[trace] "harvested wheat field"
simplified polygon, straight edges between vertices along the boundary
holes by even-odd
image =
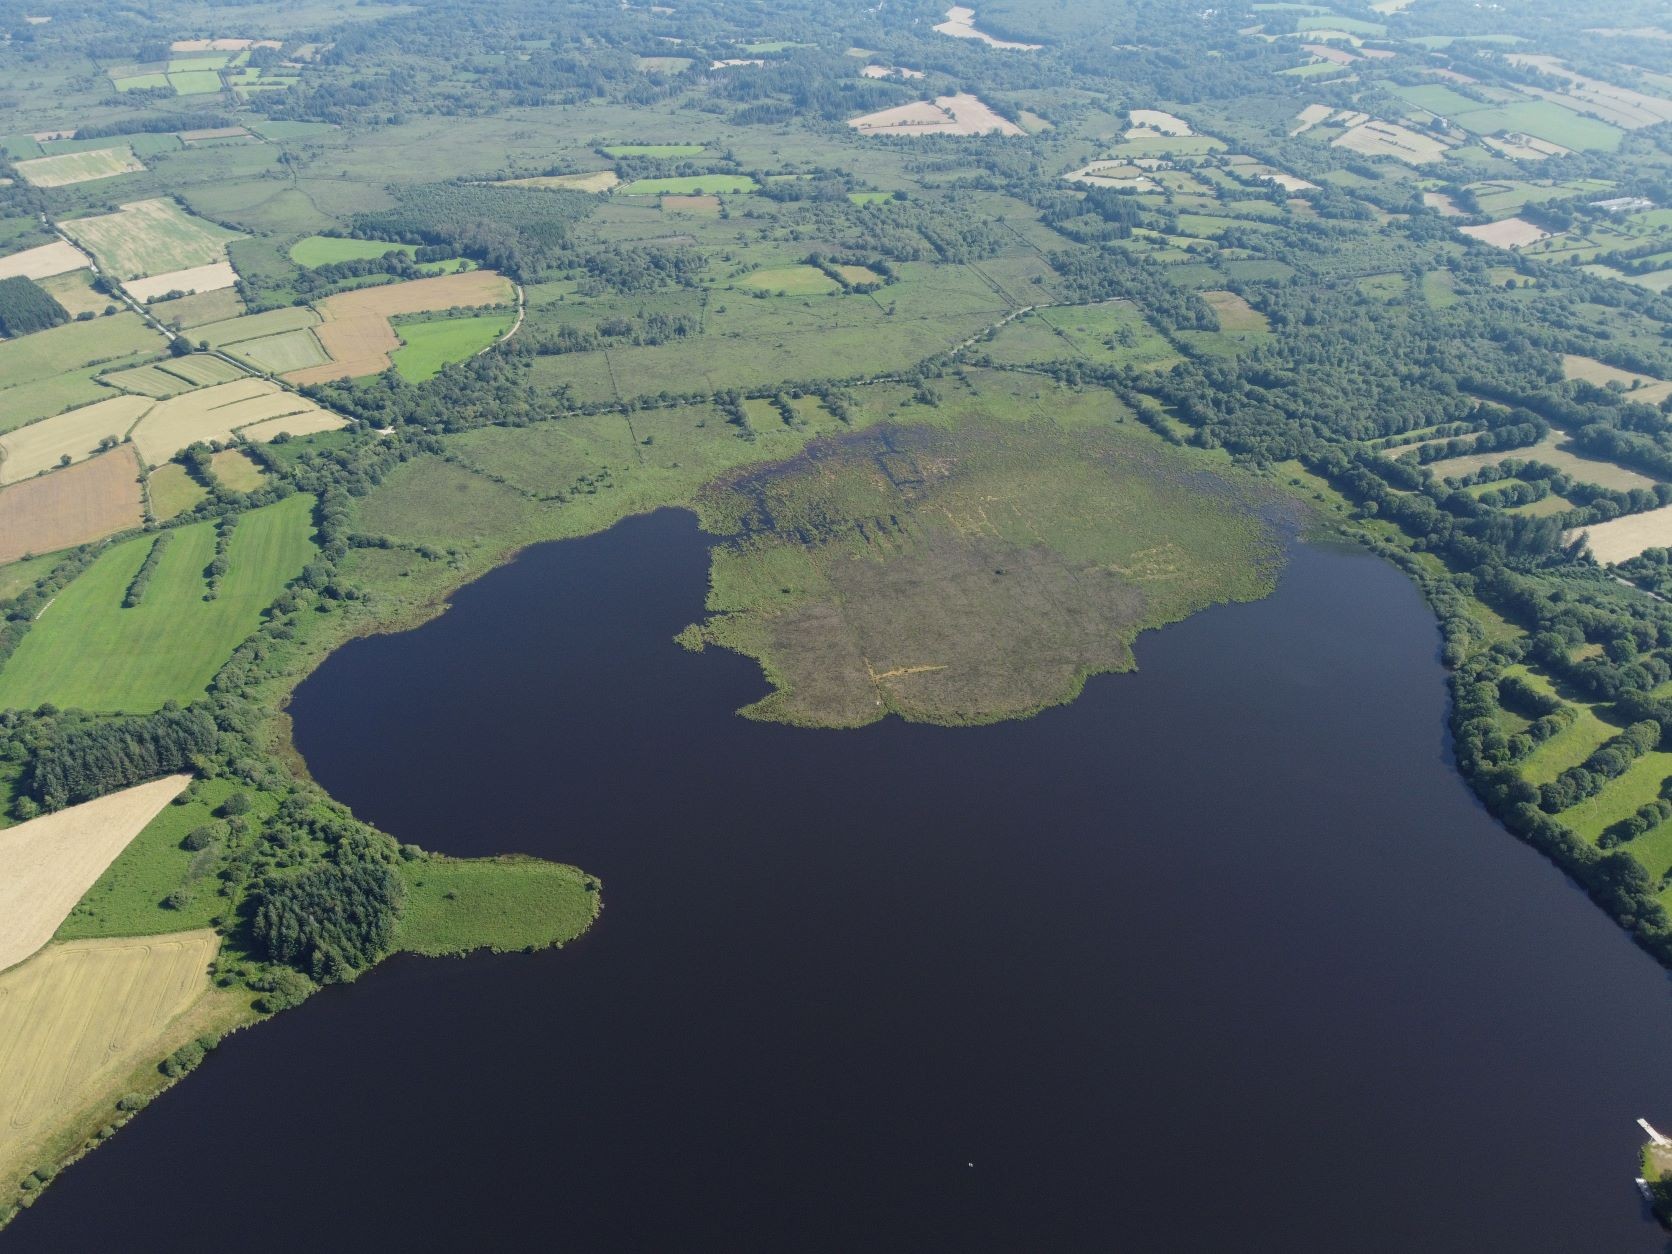
[[[44,554],[97,540],[142,523],[144,515],[138,464],[132,445],[123,446],[67,469],[0,489],[0,563],[9,562],[29,554]]]
[[[518,178],[500,181],[497,186],[516,186],[540,189],[569,190],[596,193],[606,192],[620,183],[620,177],[612,170]]]
[[[1296,117],[1297,125],[1290,130],[1290,137],[1298,135],[1329,119],[1335,110],[1329,105],[1312,104],[1304,107]]]
[[[1611,564],[1625,561],[1640,554],[1646,549],[1672,546],[1672,506],[1636,513],[1566,533],[1563,538],[1565,544],[1580,534],[1584,534],[1597,561]]]
[[[1449,147],[1441,141],[1398,125],[1372,119],[1356,125],[1332,141],[1332,145],[1370,156],[1388,156],[1413,165],[1417,165],[1442,160]]]
[[[283,389],[267,379],[248,377],[204,388],[158,402],[134,429],[132,440],[147,465],[158,466],[195,441],[230,440],[235,432],[274,419],[298,414],[305,419],[325,412],[309,399]],[[342,420],[335,415],[324,415],[330,420],[325,429],[342,425]]]
[[[189,784],[191,776],[177,773],[0,830],[0,971],[19,963],[47,943],[74,906],[129,843]]]
[[[1026,134],[1020,127],[999,115],[977,97],[968,93],[959,93],[929,101],[922,101],[876,112],[848,120],[847,124],[863,135],[981,135],[995,132],[1009,137]]]
[[[207,973],[220,945],[216,932],[204,929],[149,937],[74,941],[55,946],[0,977],[0,1161],[16,1175],[32,1165],[18,1159],[100,1098],[120,1095],[103,1091],[125,1083],[137,1067],[159,1060],[195,1033],[181,1017],[211,989]]]
[[[1170,136],[1187,136],[1195,134],[1188,122],[1181,118],[1163,111],[1151,109],[1134,108],[1129,110],[1129,118],[1132,128],[1155,132]]]
[[[1510,249],[1522,247],[1548,237],[1549,232],[1523,219],[1512,217],[1484,225],[1459,227],[1460,233],[1496,247]]]
[[[142,172],[145,168],[129,147],[124,145],[110,148],[72,152],[16,162],[14,167],[19,175],[33,187],[52,188],[78,184],[135,172]]]
[[[160,275],[226,261],[226,243],[243,236],[184,212],[169,198],[155,198],[125,204],[116,212],[63,222],[64,232],[94,253],[109,273],[125,281],[151,275]]]
[[[0,485],[18,482],[59,466],[61,457],[69,457],[72,462],[83,460],[97,453],[101,439],[112,438],[120,443],[135,422],[150,408],[152,401],[145,396],[117,396],[15,429],[0,437]]]
[[[147,302],[177,292],[187,295],[233,287],[239,278],[230,263],[221,261],[212,264],[164,273],[147,278],[127,281],[123,286],[130,295],[141,302]]]
[[[80,250],[64,240],[57,241],[0,258],[0,279],[20,276],[38,280],[89,266],[89,260]]]
[[[393,365],[389,356],[401,343],[388,320],[392,316],[444,310],[455,307],[475,307],[512,304],[516,297],[512,283],[492,270],[477,270],[463,273],[408,281],[343,293],[321,301],[317,307],[322,320],[315,330],[320,342],[332,360],[328,364],[295,371],[282,377],[299,385],[380,373]]]
[[[321,407],[310,410],[264,420],[241,428],[238,433],[253,443],[266,443],[281,434],[297,437],[338,429],[348,425],[347,419]]]

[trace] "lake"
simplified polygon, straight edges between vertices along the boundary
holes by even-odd
[[[756,665],[729,653],[687,654],[670,637],[702,612],[707,544],[689,515],[666,510],[584,540],[541,545],[458,593],[452,610],[416,631],[350,643],[299,688],[292,708],[298,745],[322,785],[398,838],[464,856],[516,850],[576,863],[604,880],[605,913],[592,933],[562,952],[437,961],[403,957],[223,1045],[200,1070],[62,1180],[5,1235],[6,1251],[565,1249],[579,1251],[1661,1251],[1666,1243],[1633,1190],[1640,1115],[1672,1123],[1672,1004],[1665,975],[1563,877],[1484,814],[1451,764],[1433,617],[1401,574],[1369,556],[1298,544],[1276,594],[1259,603],[1217,608],[1137,641],[1138,673],[1093,679],[1080,700],[1027,721],[966,730],[886,723],[839,733],[751,723],[731,713],[765,691]]]

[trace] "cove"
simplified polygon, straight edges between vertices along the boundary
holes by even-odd
[[[1265,601],[1214,609],[1137,641],[1138,672],[1094,679],[1078,701],[1025,721],[960,730],[888,722],[837,733],[752,723],[731,714],[765,690],[752,662],[671,643],[702,606],[707,542],[688,515],[668,510],[587,539],[538,546],[457,594],[449,612],[414,632],[350,643],[300,686],[292,706],[297,744],[322,785],[398,838],[462,856],[517,850],[577,863],[603,879],[606,909],[594,932],[563,952],[443,961],[400,958],[234,1039],[14,1223],[6,1251],[571,1249],[581,1251],[1651,1251],[1666,1245],[1632,1189],[1640,1115],[1672,1123],[1672,1007],[1664,974],[1557,872],[1489,820],[1451,767],[1433,618],[1404,577],[1372,557],[1297,544],[1277,593]]]

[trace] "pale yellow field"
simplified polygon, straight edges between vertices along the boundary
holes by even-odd
[[[847,124],[863,135],[977,135],[995,132],[1007,136],[1025,134],[1022,129],[996,113],[977,97],[968,93],[959,93],[929,101],[916,102],[850,119]]]
[[[286,433],[292,436],[300,436],[338,429],[347,425],[347,420],[327,410],[317,408],[312,410],[258,422],[240,429],[240,434],[252,442],[261,443],[269,441],[280,433]]]
[[[40,286],[55,298],[72,317],[84,312],[99,314],[113,303],[112,298],[91,288],[91,275],[85,271],[73,270],[39,280]]]
[[[191,780],[184,774],[165,777],[22,823],[0,831],[0,971],[28,958],[49,940],[71,910],[115,858]],[[0,1081],[0,1096],[7,1089]]]
[[[237,430],[291,414],[309,415],[320,410],[311,400],[280,388],[269,380],[251,377],[186,393],[156,403],[134,430],[133,440],[146,465],[155,466],[172,458],[178,451],[197,441],[229,440]],[[342,425],[338,419],[329,425]]]
[[[1440,160],[1447,152],[1447,145],[1436,139],[1413,131],[1399,125],[1372,119],[1356,125],[1332,141],[1332,145],[1371,156],[1389,156],[1413,165]]]
[[[1265,333],[1269,331],[1269,323],[1264,314],[1252,308],[1242,296],[1226,290],[1207,290],[1200,294],[1216,313],[1223,332],[1228,334]]]
[[[80,250],[62,239],[51,243],[0,258],[0,278],[21,276],[38,279],[90,266],[89,260]]]
[[[1152,109],[1135,108],[1129,110],[1129,117],[1132,127],[1171,136],[1188,136],[1195,133],[1187,121],[1169,113]]]
[[[14,167],[19,175],[32,186],[43,188],[67,186],[145,170],[144,166],[126,145],[110,148],[66,153],[16,162]]]
[[[1300,134],[1329,119],[1334,110],[1330,105],[1312,104],[1304,107],[1296,117],[1297,125],[1290,130],[1291,137]]]
[[[1626,390],[1627,396],[1634,402],[1650,405],[1657,405],[1672,393],[1672,381],[1663,381],[1650,376],[1615,367],[1589,357],[1572,354],[1563,354],[1563,371],[1566,378],[1586,381],[1603,387],[1614,381],[1620,383]]]
[[[1648,548],[1672,546],[1672,506],[1620,517],[1563,535],[1565,543],[1578,534],[1585,533],[1593,554],[1600,563],[1618,563],[1638,555]]]
[[[122,285],[137,301],[146,302],[175,291],[191,294],[218,290],[234,286],[238,277],[230,263],[223,261],[162,274],[147,278],[127,281]]]
[[[153,402],[146,396],[118,396],[16,429],[0,437],[0,484],[14,483],[59,466],[61,457],[68,455],[72,462],[84,460],[97,452],[100,440],[109,435],[120,442]]]
[[[1437,192],[1424,192],[1421,197],[1425,206],[1437,210],[1442,217],[1452,217],[1465,216],[1464,211],[1457,207],[1446,194]]]
[[[161,1059],[181,1042],[172,1040],[171,1026],[211,989],[207,971],[218,950],[219,936],[208,929],[143,938],[76,941],[54,946],[0,976],[0,1161],[14,1160],[24,1146],[39,1142],[57,1126],[82,1114],[105,1086],[119,1083],[141,1064]]]
[[[606,192],[620,183],[619,176],[612,170],[546,176],[537,176],[504,180],[497,185],[569,190],[597,193]]]
[[[1547,237],[1550,233],[1520,218],[1512,217],[1484,225],[1458,228],[1461,233],[1496,247],[1509,249],[1518,248],[1538,241]]]
[[[1042,45],[1003,40],[992,36],[978,29],[975,24],[976,14],[973,9],[963,6],[954,6],[945,11],[946,21],[935,25],[933,30],[952,37],[978,40],[994,48],[1009,50],[1028,51],[1038,50]]]
[[[1507,459],[1533,460],[1549,465],[1579,481],[1621,491],[1654,485],[1652,479],[1638,472],[1611,462],[1580,456],[1562,447],[1568,438],[1564,432],[1554,429],[1538,444],[1522,448],[1467,455],[1431,463],[1429,469],[1442,478],[1468,474],[1487,465],[1495,465]]]

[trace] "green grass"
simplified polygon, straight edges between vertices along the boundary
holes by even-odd
[[[171,700],[187,703],[199,696],[235,647],[258,626],[262,612],[313,556],[311,496],[299,494],[241,517],[228,554],[230,568],[214,601],[206,601],[204,571],[216,552],[214,526],[204,522],[180,528],[159,562],[140,606],[123,608],[124,594],[153,543],[147,535],[109,549],[44,612],[0,671],[0,708],[31,708],[44,702],[90,710],[148,712]]]
[[[1478,134],[1492,135],[1500,131],[1523,132],[1574,150],[1585,149],[1612,152],[1618,149],[1623,132],[1608,123],[1580,115],[1551,101],[1541,99],[1505,106],[1472,111],[1459,120],[1461,125]]]
[[[1551,782],[1566,769],[1580,764],[1600,745],[1618,733],[1618,729],[1600,720],[1590,706],[1578,705],[1579,717],[1575,722],[1538,746],[1521,764],[1521,774],[1534,785]]]
[[[48,573],[60,559],[57,555],[48,554],[19,560],[0,567],[0,603],[9,600],[34,584],[39,578]]]
[[[1361,36],[1379,36],[1386,33],[1386,26],[1376,22],[1346,17],[1330,12],[1300,18],[1296,23],[1296,28],[1302,31],[1325,30],[1338,30]]]
[[[209,926],[218,915],[230,917],[234,902],[220,895],[220,882],[209,874],[218,851],[214,846],[196,852],[181,848],[181,842],[192,830],[209,825],[219,833],[218,845],[224,847],[228,829],[212,813],[233,791],[246,791],[255,803],[247,817],[253,827],[277,808],[274,795],[245,789],[233,779],[205,779],[183,792],[179,803],[169,805],[128,845],[66,918],[54,939],[63,940],[158,934]],[[160,904],[172,894],[178,894],[178,908]]]
[[[265,471],[244,450],[233,448],[213,453],[210,459],[211,471],[216,481],[225,489],[237,492],[249,492],[259,489],[266,481]]]
[[[0,398],[4,398],[10,388],[52,380],[78,368],[100,363],[124,360],[136,354],[161,350],[167,342],[133,313],[125,312],[111,317],[69,323],[0,344],[0,386]]]
[[[340,238],[315,235],[299,240],[288,249],[290,258],[299,265],[309,268],[350,260],[379,258],[391,251],[406,252],[409,256],[416,251],[417,245],[392,243],[383,241]]]
[[[631,196],[665,194],[691,194],[704,193],[715,194],[752,192],[759,186],[751,176],[732,174],[705,174],[691,176],[637,179],[617,189],[619,194]]]
[[[112,83],[118,91],[165,88],[171,85],[168,76],[163,73],[148,73],[115,78]]]
[[[190,477],[184,467],[176,463],[167,463],[152,470],[147,477],[147,488],[152,512],[157,519],[165,522],[193,508],[207,496],[207,489]]]
[[[1609,826],[1632,815],[1639,807],[1656,799],[1663,783],[1672,775],[1672,753],[1653,751],[1640,757],[1620,776],[1608,783],[1602,791],[1561,813],[1560,820],[1587,842],[1594,843]],[[1661,866],[1650,869],[1656,875],[1667,868]],[[1635,842],[1629,842],[1625,847],[1630,849]]]
[[[222,89],[222,82],[219,74],[211,70],[186,70],[167,74],[167,81],[179,95],[194,95],[218,92]]]
[[[768,267],[753,271],[734,280],[734,287],[781,293],[793,296],[831,293],[841,290],[841,286],[816,267],[799,264],[790,266]]]
[[[95,254],[108,272],[121,279],[142,275],[153,275],[224,261],[228,242],[239,238],[240,234],[181,210],[174,202],[160,198],[136,203],[140,207],[63,222],[63,231]]]
[[[304,327],[299,329],[237,343],[224,350],[269,374],[283,374],[287,372],[325,363],[329,358],[311,328]]]
[[[503,313],[398,324],[397,333],[405,343],[391,355],[391,360],[402,377],[412,382],[421,382],[432,377],[446,365],[469,358],[489,345],[511,327],[516,318],[513,314]]]
[[[605,146],[602,150],[611,157],[641,156],[656,158],[676,158],[698,156],[707,150],[704,144],[620,144]]]
[[[457,859],[433,856],[399,865],[408,892],[396,933],[397,948],[431,956],[456,955],[483,948],[502,953],[560,946],[584,932],[596,917],[600,899],[596,881],[574,867],[523,857]]]

